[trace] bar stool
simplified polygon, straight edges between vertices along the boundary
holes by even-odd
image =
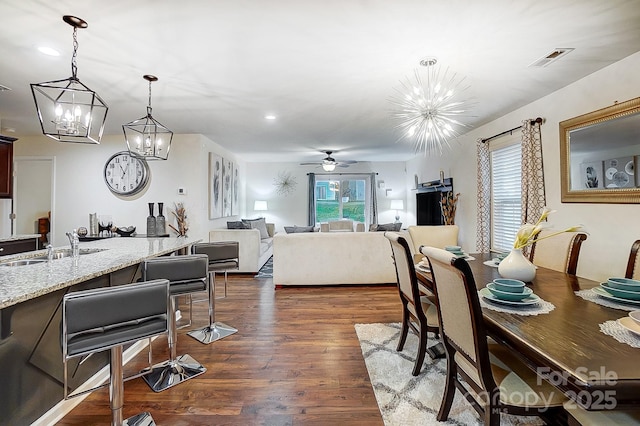
[[[164,279],[119,286],[87,290],[69,293],[63,297],[62,316],[62,348],[64,372],[64,400],[75,397],[108,385],[110,393],[110,405],[112,413],[112,425],[124,425],[135,424],[156,425],[149,412],[145,412],[129,418],[123,422],[122,415],[124,388],[124,381],[140,375],[124,378],[122,360],[123,345],[129,343],[163,334],[168,332],[169,306],[169,281]],[[110,348],[110,382],[76,394],[68,394],[68,361],[73,358],[93,354]]]
[[[151,372],[143,377],[149,386],[157,393],[206,372],[206,368],[188,354],[177,356],[177,332],[176,319],[177,297],[207,290],[207,275],[208,259],[205,254],[173,256],[155,258],[144,261],[142,270],[143,280],[147,280],[163,278],[169,280],[170,306],[168,343],[170,356],[169,360],[153,366]]]
[[[235,241],[220,242],[198,243],[191,246],[192,253],[206,254],[208,257],[209,293],[209,325],[203,328],[186,333],[205,345],[228,336],[237,332],[238,330],[223,323],[215,321],[215,272],[224,271],[225,295],[226,297],[227,277],[228,270],[238,269],[239,265],[239,243]]]

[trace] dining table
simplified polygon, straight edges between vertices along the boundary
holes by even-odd
[[[630,304],[628,309],[615,309],[581,297],[576,292],[596,288],[601,284],[596,281],[537,266],[535,278],[527,284],[542,301],[552,304],[550,311],[532,315],[519,314],[516,309],[492,309],[491,302],[483,299],[483,314],[485,327],[489,336],[496,341],[508,347],[541,378],[548,381],[586,410],[594,410],[640,408],[640,336],[635,336],[638,340],[638,348],[622,342],[601,331],[601,324],[628,316],[629,310],[640,309],[640,302],[636,307]],[[473,273],[475,283],[479,291],[500,276],[497,267],[491,264],[493,256],[489,253],[474,253],[467,261]],[[431,273],[422,268],[416,267],[418,281],[428,289],[433,289]]]

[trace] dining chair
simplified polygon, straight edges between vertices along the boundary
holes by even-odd
[[[625,277],[633,279],[640,280],[640,256],[638,255],[640,248],[640,240],[636,240],[632,245],[627,265]]]
[[[411,251],[405,237],[395,232],[385,232],[385,237],[390,241],[396,272],[398,288],[402,307],[402,324],[401,335],[396,350],[402,352],[407,337],[409,328],[419,336],[419,344],[412,375],[416,376],[420,373],[427,349],[427,333],[432,331],[438,339],[439,330],[438,325],[437,310],[430,298],[420,293]]]
[[[482,417],[486,425],[500,425],[500,413],[540,416],[550,421],[563,417],[562,405],[566,400],[562,392],[538,377],[532,370],[519,360],[511,350],[504,346],[489,340],[485,327],[477,289],[472,272],[466,260],[457,258],[445,250],[432,247],[423,247],[422,252],[427,258],[431,268],[442,340],[445,347],[447,361],[446,382],[443,399],[437,417],[439,421],[447,420],[457,388]]]
[[[411,226],[407,227],[412,245],[412,251],[415,255],[414,260],[416,264],[424,257],[420,252],[420,246],[429,246],[433,247],[444,248],[447,246],[454,246],[458,244],[458,239],[459,229],[458,225],[421,225],[417,226]]]
[[[587,239],[587,234],[583,232],[564,232],[556,235],[551,238],[541,239],[547,236],[558,231],[551,229],[544,229],[538,234],[537,241],[533,244],[530,252],[529,259],[534,265],[566,273],[575,276],[582,242]]]

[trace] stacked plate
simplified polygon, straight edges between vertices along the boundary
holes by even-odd
[[[429,266],[428,260],[425,258],[423,258],[419,263],[415,265],[416,268],[421,271],[426,272],[431,272]]]
[[[620,302],[640,305],[640,281],[626,278],[620,278],[615,277],[607,279],[607,281],[592,289],[594,293],[606,299]]]
[[[447,246],[446,245],[445,250],[451,253],[456,256],[456,257],[461,258],[467,257],[467,255],[462,249],[460,246]]]
[[[640,311],[636,310],[629,313],[628,317],[621,318],[617,320],[617,323],[629,331],[633,333],[638,337],[640,337]]]
[[[496,257],[492,259],[495,264],[497,265],[510,253],[506,252],[504,253],[498,253]]]
[[[527,306],[535,304],[539,302],[540,298],[534,294],[532,289],[526,287],[524,281],[509,279],[496,279],[492,282],[487,284],[486,287],[480,290],[480,295],[485,299],[491,302],[513,306]]]

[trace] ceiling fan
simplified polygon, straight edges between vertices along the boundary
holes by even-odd
[[[350,160],[344,161],[336,161],[331,155],[334,151],[321,151],[328,155],[320,162],[310,162],[300,163],[300,165],[321,165],[325,171],[333,171],[337,167],[349,167],[349,165],[358,163],[355,161]]]

